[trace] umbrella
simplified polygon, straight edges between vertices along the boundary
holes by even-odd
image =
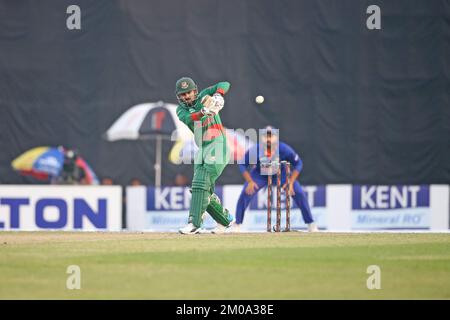
[[[63,167],[65,149],[62,147],[56,147],[42,146],[40,147],[36,147],[27,151],[12,161],[11,166],[12,164],[13,169],[24,175],[30,176],[42,180],[47,180],[58,177]],[[86,178],[87,184],[98,184],[98,178],[91,168],[82,157],[78,157],[75,164],[84,171]]]
[[[104,136],[108,141],[127,140],[141,140],[156,139],[156,158],[154,167],[155,171],[155,187],[161,187],[161,176],[162,140],[182,141],[193,138],[193,134],[178,118],[176,114],[176,105],[160,101],[152,103],[144,103],[133,106],[123,113],[111,126],[107,131]]]
[[[160,101],[153,103],[144,103],[133,106],[123,113],[112,125],[106,132],[105,137],[108,141],[127,140],[143,140],[155,138],[156,135],[173,136],[173,139],[185,139],[189,140],[189,137],[193,137],[192,133],[178,118],[176,114],[177,105]]]

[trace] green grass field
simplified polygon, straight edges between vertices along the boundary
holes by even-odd
[[[327,233],[235,234],[186,236],[164,233],[124,233],[0,232],[0,299],[450,299],[450,234],[401,233],[363,234]],[[68,265],[78,265],[81,269],[81,290],[70,290],[66,289],[66,281],[69,276],[66,272]],[[381,269],[381,290],[367,290],[366,281],[369,276],[366,272],[368,265],[378,265]]]

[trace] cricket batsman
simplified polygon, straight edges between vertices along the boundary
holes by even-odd
[[[199,149],[195,157],[194,170],[192,185],[192,197],[189,214],[188,224],[178,231],[183,234],[200,234],[204,212],[208,212],[218,224],[226,228],[230,227],[233,219],[228,210],[221,205],[219,197],[214,192],[215,183],[228,163],[230,154],[227,144],[224,130],[219,113],[224,106],[224,96],[230,88],[230,82],[220,82],[199,92],[196,83],[189,77],[183,77],[177,81],[175,93],[179,103],[177,110],[177,116],[194,134],[195,142]]]
[[[265,128],[262,138],[263,145],[259,144],[249,149],[245,155],[245,162],[239,165],[241,173],[246,181],[244,185],[237,203],[236,216],[236,222],[234,227],[234,231],[239,232],[244,218],[244,214],[252,199],[257,193],[261,189],[268,185],[267,175],[261,175],[261,162],[280,161],[289,161],[293,169],[290,180],[286,182],[286,174],[284,166],[281,169],[281,183],[284,190],[290,190],[294,200],[300,209],[304,220],[308,227],[308,232],[316,232],[318,229],[314,222],[306,195],[297,179],[303,167],[303,162],[297,153],[288,145],[280,141],[278,136],[271,126]],[[257,155],[254,168],[249,169],[251,154]],[[276,174],[272,178],[273,184],[276,184]],[[272,148],[266,148],[269,144]]]

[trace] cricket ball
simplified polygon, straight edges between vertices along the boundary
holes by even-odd
[[[255,102],[258,104],[262,104],[264,101],[264,97],[260,95],[255,98]]]

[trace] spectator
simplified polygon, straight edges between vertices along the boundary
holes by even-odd
[[[175,176],[175,182],[174,180],[175,186],[187,186],[189,185],[189,181],[187,177],[183,174],[180,173]]]
[[[113,178],[108,177],[104,177],[103,179],[102,177],[101,184],[104,185],[114,185],[114,183],[112,179]]]
[[[142,182],[137,178],[132,178],[130,181],[130,185],[133,186],[138,186],[142,185]]]
[[[76,164],[78,158],[78,154],[75,150],[67,149],[64,154],[63,167],[60,174],[56,179],[56,184],[86,184],[86,176],[84,170]]]

